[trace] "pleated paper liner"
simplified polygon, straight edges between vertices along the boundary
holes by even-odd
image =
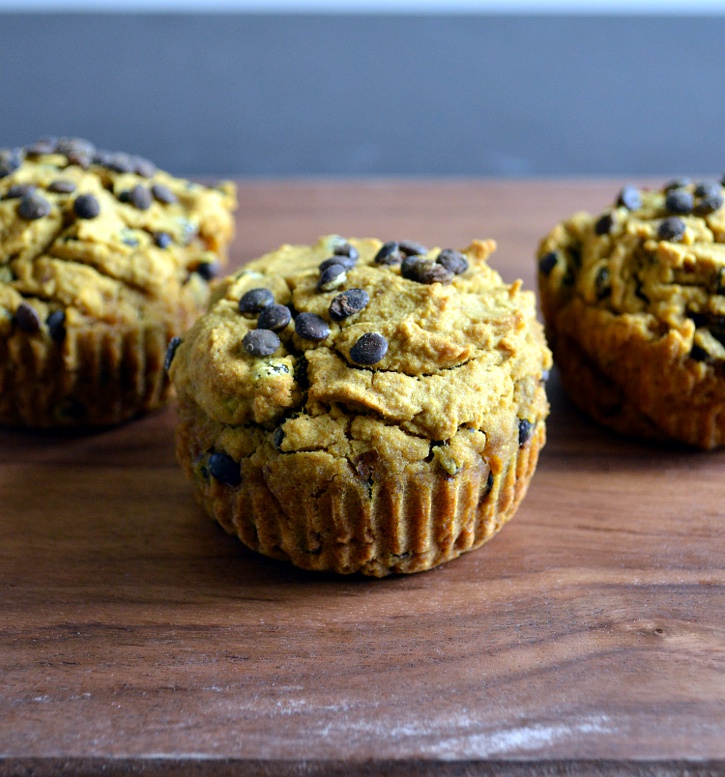
[[[205,511],[252,550],[305,569],[346,574],[357,572],[377,577],[426,570],[476,548],[492,537],[513,515],[525,495],[546,437],[543,419],[537,423],[528,441],[522,447],[510,446],[507,458],[493,457],[493,470],[480,455],[471,456],[454,477],[445,476],[434,462],[416,462],[400,468],[371,454],[362,464],[319,452],[278,453],[269,443],[241,462],[241,484],[229,486],[212,477],[204,467],[218,430],[191,399],[181,397],[176,437],[177,457],[194,484],[196,496]]]
[[[17,329],[7,338],[0,338],[0,424],[40,428],[114,425],[159,407],[168,399],[170,387],[163,368],[167,344],[176,331],[167,323],[143,323],[124,327],[95,322],[84,329],[69,327],[62,342],[56,342],[44,331],[28,334]]]
[[[613,317],[606,326],[594,320],[594,314],[584,310],[579,318],[558,319],[549,332],[556,362],[560,369],[562,383],[572,401],[599,423],[625,436],[661,440],[670,439],[708,450],[725,445],[725,383],[722,364],[709,365],[688,357],[680,334],[672,330],[658,340],[647,339],[643,334],[629,330],[625,321]]]

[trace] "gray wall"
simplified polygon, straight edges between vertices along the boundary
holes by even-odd
[[[677,173],[722,173],[725,160],[725,17],[408,15],[274,15],[0,14],[0,146],[19,145],[46,134],[86,136],[104,147],[144,154],[175,173],[247,176],[331,175],[661,175]]]

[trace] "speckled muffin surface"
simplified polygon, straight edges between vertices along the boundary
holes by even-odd
[[[547,336],[571,399],[599,422],[623,434],[658,439],[670,439],[709,450],[725,444],[725,192],[718,182],[677,180],[658,190],[640,190],[627,185],[612,206],[597,216],[582,212],[557,225],[541,243],[538,254],[539,284]]]
[[[408,241],[344,240],[333,235],[311,246],[286,245],[246,266],[219,286],[210,309],[170,351],[170,372],[178,397],[177,454],[204,509],[253,550],[311,569],[379,576],[427,569],[484,543],[510,518],[525,493],[545,437],[546,398],[542,379],[551,364],[531,293],[504,283],[486,263],[494,242],[475,242],[463,252],[431,250]]]
[[[170,388],[164,372],[164,358],[168,342],[188,327],[207,306],[210,295],[209,282],[226,260],[226,249],[233,232],[234,189],[226,183],[214,189],[171,176],[141,157],[102,151],[82,139],[49,139],[21,149],[0,151],[0,424],[21,426],[53,427],[115,424],[164,404]]]

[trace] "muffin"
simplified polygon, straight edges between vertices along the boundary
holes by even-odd
[[[475,548],[491,538],[514,513],[525,494],[544,441],[548,409],[543,382],[550,360],[531,292],[522,291],[520,280],[508,286],[485,261],[496,245],[491,241],[473,243],[464,251],[428,249],[412,241],[347,240],[331,235],[310,246],[283,245],[220,283],[210,309],[168,353],[178,403],[177,455],[204,510],[253,550],[307,569],[381,576],[425,570]]]
[[[557,225],[539,246],[538,273],[541,302],[547,335],[564,385],[572,400],[596,421],[620,433],[645,438],[674,440],[704,449],[713,449],[725,443],[725,224],[724,191],[720,183],[676,180],[656,192],[625,186],[612,206],[596,216],[580,213]]]
[[[98,150],[86,140],[61,138],[45,140],[19,150],[0,150],[0,424],[33,427],[94,426],[116,424],[164,404],[170,389],[163,369],[168,341],[190,326],[209,303],[209,282],[226,260],[226,250],[233,233],[235,194],[231,183],[212,188],[170,176],[142,157]]]

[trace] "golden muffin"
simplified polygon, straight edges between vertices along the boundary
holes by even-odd
[[[164,404],[170,389],[163,369],[168,342],[190,326],[209,303],[209,282],[226,260],[226,250],[233,233],[234,188],[230,183],[211,188],[170,176],[142,157],[100,151],[86,140],[61,138],[45,140],[22,149],[0,151],[0,424],[33,427],[98,426],[118,423]]]
[[[178,399],[177,455],[205,511],[253,550],[310,569],[379,576],[425,570],[484,544],[512,516],[526,491],[545,440],[546,397],[542,381],[551,363],[531,293],[504,283],[486,261],[496,244],[476,241],[463,251],[429,249],[410,241],[348,240],[332,235],[311,246],[286,245],[248,265],[219,284],[209,311],[169,351],[170,372]]]
[[[720,183],[678,180],[659,190],[639,190],[632,186],[624,187],[614,204],[599,215],[580,213],[557,225],[541,243],[538,254],[539,285],[547,335],[564,384],[573,401],[598,422],[623,434],[648,438],[676,440],[708,450],[725,445],[725,193]]]

